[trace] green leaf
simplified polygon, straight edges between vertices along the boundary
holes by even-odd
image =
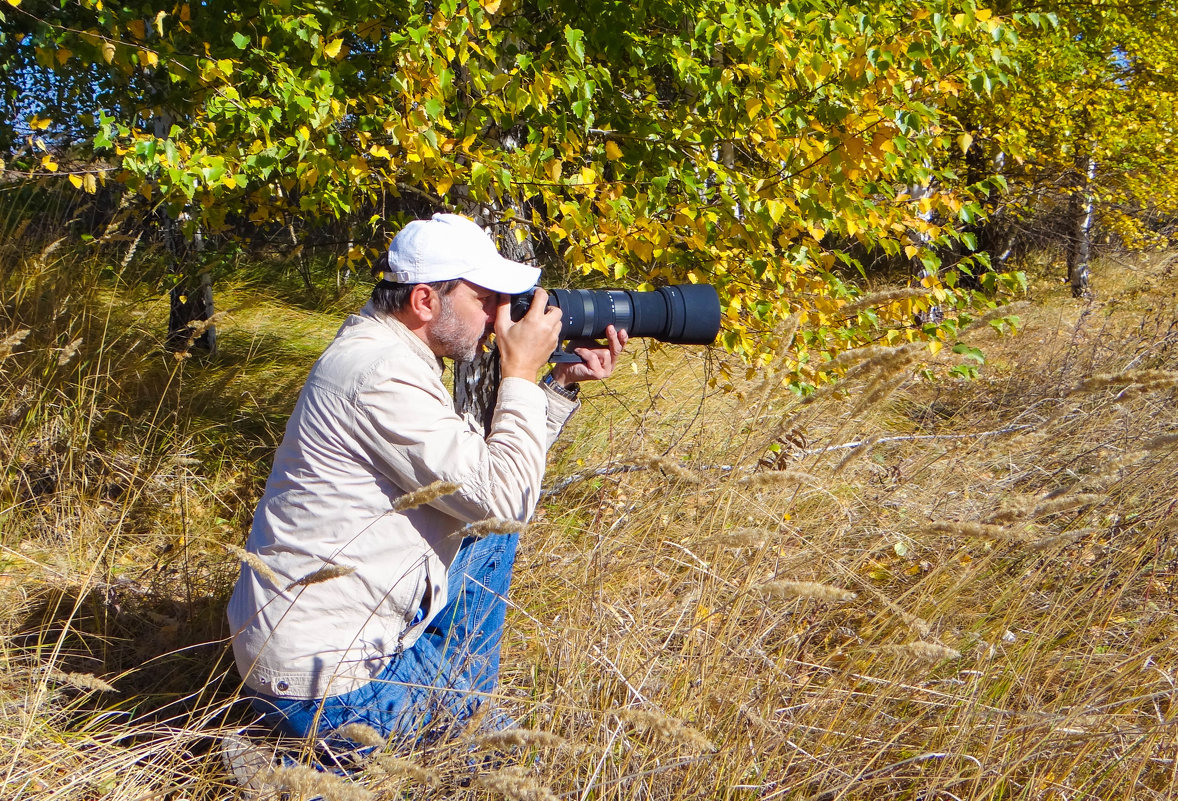
[[[583,41],[584,37],[584,31],[567,26],[564,28],[564,36],[569,52],[579,64],[583,64],[585,60],[585,53]]]

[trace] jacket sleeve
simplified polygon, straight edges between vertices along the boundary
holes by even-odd
[[[547,400],[547,447],[551,448],[570,418],[580,407],[580,402],[568,399],[553,391],[545,385],[541,384],[542,389]]]
[[[537,384],[520,378],[506,378],[501,382],[490,433],[486,438],[455,411],[441,382],[420,376],[403,377],[394,374],[364,389],[355,397],[357,436],[374,464],[398,487],[408,492],[442,479],[462,485],[460,490],[429,505],[465,523],[496,517],[526,521],[535,509],[544,472],[549,426],[549,404],[547,394]]]

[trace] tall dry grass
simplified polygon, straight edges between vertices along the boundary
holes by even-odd
[[[550,493],[520,547],[498,700],[521,729],[405,753],[374,753],[349,780],[268,765],[275,746],[295,756],[306,748],[262,737],[238,697],[221,618],[244,530],[301,375],[334,330],[332,322],[240,290],[223,328],[220,362],[177,361],[159,349],[163,303],[120,273],[120,247],[5,250],[0,340],[13,342],[0,367],[2,665],[0,669],[0,761],[6,797],[23,799],[296,797],[373,798],[1149,799],[1173,797],[1178,784],[1174,702],[1176,673],[1175,376],[1178,325],[1171,278],[1153,263],[1101,266],[1108,302],[1077,306],[1041,278],[1018,338],[1000,338],[984,325],[967,335],[990,359],[975,383],[948,378],[955,356],[907,348],[867,351],[844,385],[803,402],[761,375],[727,393],[709,384],[723,356],[638,344],[614,380],[585,390],[585,407],[551,457]],[[235,783],[221,760],[225,742],[258,772],[243,788]],[[926,367],[937,380],[913,380]]]

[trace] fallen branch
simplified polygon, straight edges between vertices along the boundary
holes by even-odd
[[[593,478],[652,469],[657,464],[634,464],[616,465],[579,472],[565,477],[540,493],[542,499],[559,493],[576,483]],[[955,440],[1005,435],[1034,428],[1031,424],[1009,426],[991,431],[953,434],[904,435],[880,438],[873,441],[873,445],[888,443],[936,440]],[[837,451],[856,448],[868,443],[866,439],[841,444],[798,451],[798,458],[802,458]],[[683,464],[684,469],[690,469],[700,472],[704,471],[731,472],[736,468],[731,465],[708,465],[689,468]],[[745,467],[743,472],[751,472],[755,467]]]

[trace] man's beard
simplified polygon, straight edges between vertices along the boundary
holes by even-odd
[[[439,317],[432,328],[431,335],[437,345],[440,346],[441,354],[456,361],[472,361],[478,353],[479,346],[486,332],[482,328],[474,327],[466,328],[454,313],[448,297],[442,294]]]

